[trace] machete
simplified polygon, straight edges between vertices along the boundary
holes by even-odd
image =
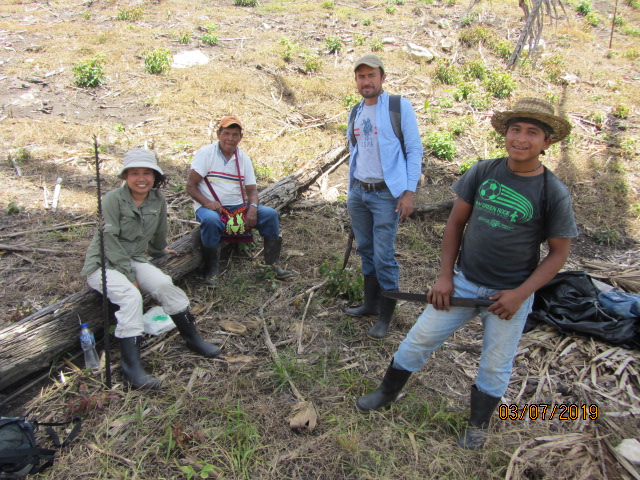
[[[481,307],[487,307],[493,304],[494,300],[475,298],[470,298],[450,297],[450,306],[474,308]],[[423,303],[428,303],[426,294],[422,293],[412,293],[404,292],[386,291],[386,290],[382,292],[383,296],[400,300],[404,300]]]
[[[345,250],[343,260],[342,271],[346,268],[353,246],[354,237],[355,237],[352,227],[350,227],[349,234],[346,247]]]

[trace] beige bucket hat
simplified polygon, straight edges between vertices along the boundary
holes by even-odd
[[[119,178],[124,179],[124,172],[130,168],[147,168],[157,171],[160,175],[164,175],[162,170],[158,165],[156,154],[149,150],[140,148],[126,152],[123,159],[123,166],[118,174]]]

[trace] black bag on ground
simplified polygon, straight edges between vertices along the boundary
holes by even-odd
[[[35,435],[39,426],[46,426],[47,433],[57,448],[62,448],[69,444],[78,434],[81,426],[80,417],[67,422],[56,422],[40,423],[36,421],[28,422],[25,417],[16,417],[10,418],[0,417],[0,479],[18,479],[30,474],[39,473],[53,464],[56,450],[39,447]],[[58,436],[52,427],[67,425],[71,423],[76,423],[65,441],[61,443]]]
[[[630,348],[640,348],[640,318],[617,318],[608,313],[598,300],[599,289],[594,285],[590,276],[585,271],[570,271],[559,273],[548,283],[536,292],[532,311],[529,316],[524,331],[534,328],[537,322],[546,323],[554,326],[563,334],[579,333],[591,336],[612,344]]]

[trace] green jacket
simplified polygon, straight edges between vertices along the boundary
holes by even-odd
[[[165,248],[167,244],[167,211],[166,202],[161,192],[154,189],[150,190],[147,198],[140,207],[136,207],[131,197],[129,187],[125,185],[108,193],[102,198],[102,207],[104,222],[104,240],[106,261],[106,267],[121,272],[132,282],[136,280],[131,261],[148,262],[147,253],[153,257],[158,257],[166,254]],[[85,262],[81,274],[86,276],[92,273],[100,267],[100,242],[97,230],[87,252]]]

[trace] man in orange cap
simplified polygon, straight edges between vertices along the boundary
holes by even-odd
[[[278,266],[282,244],[282,238],[279,231],[279,214],[275,209],[260,205],[254,170],[250,159],[238,146],[243,137],[243,126],[238,116],[222,116],[217,132],[218,141],[199,149],[194,156],[187,182],[187,191],[194,200],[194,209],[197,219],[201,225],[201,235],[205,273],[205,284],[214,285],[218,282],[220,252],[222,236],[228,226],[223,215],[245,206],[247,210],[245,223],[242,227],[257,228],[264,240],[264,251],[265,263],[271,266],[276,278],[283,280],[292,277],[293,273]],[[238,239],[251,241],[251,236]]]
[[[362,410],[373,410],[394,401],[412,373],[421,369],[433,351],[440,347],[451,334],[479,314],[484,328],[482,352],[475,385],[471,389],[470,416],[468,427],[457,443],[463,448],[478,449],[484,444],[490,418],[508,387],[513,361],[526,319],[531,309],[534,292],[551,280],[563,266],[568,256],[571,240],[577,233],[569,192],[557,177],[542,165],[540,158],[546,148],[567,136],[572,128],[566,119],[554,113],[553,105],[534,97],[519,100],[512,110],[494,113],[491,124],[505,139],[507,157],[481,161],[471,168],[451,187],[458,196],[448,220],[443,239],[440,271],[436,282],[427,294],[429,304],[400,345],[378,389],[358,399],[357,406]],[[491,306],[474,308],[449,306],[452,295],[459,297],[489,299],[495,301]],[[540,262],[540,245],[545,239],[548,245],[548,255]]]

